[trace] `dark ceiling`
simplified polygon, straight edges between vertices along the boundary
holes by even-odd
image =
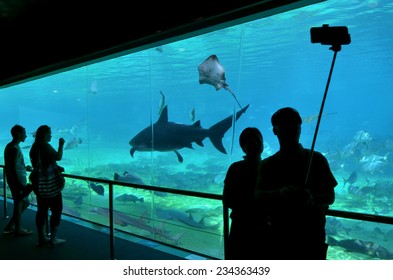
[[[310,1],[257,1],[253,0],[231,1],[216,0],[182,1],[142,1],[112,0],[106,1],[74,0],[0,0],[0,27],[1,33],[0,56],[1,65],[0,72],[0,86],[17,82],[27,78],[46,73],[68,65],[79,63],[106,55],[112,52],[149,43],[200,29],[259,13],[296,2],[301,6]]]

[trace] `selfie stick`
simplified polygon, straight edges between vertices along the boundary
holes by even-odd
[[[317,123],[315,131],[311,148],[311,150],[308,162],[307,172],[305,180],[305,184],[309,183],[308,182],[311,165],[314,152],[314,149],[318,132],[321,119],[327,95],[334,66],[337,54],[341,49],[341,44],[336,44],[338,45],[332,45],[332,47],[328,49],[335,51],[334,52],[333,58],[332,62],[327,82],[325,90],[323,97],[321,106],[317,121]]]

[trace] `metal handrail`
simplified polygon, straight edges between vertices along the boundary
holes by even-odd
[[[393,217],[384,216],[369,214],[352,212],[346,211],[336,210],[330,209],[332,210],[328,210],[327,215],[342,218],[352,219],[357,220],[366,221],[378,223],[389,224],[393,225]]]
[[[212,199],[222,201],[222,195],[191,191],[147,185],[143,185],[120,181],[83,176],[71,174],[63,173],[63,177],[74,179],[94,182],[97,183],[107,184],[109,187],[109,217],[110,253],[111,259],[115,259],[114,244],[114,218],[113,214],[114,209],[113,204],[113,186],[115,185],[140,189],[152,191],[156,191],[187,196]],[[229,219],[228,208],[224,207],[223,213],[224,219],[224,224],[223,231],[224,239],[229,233]],[[3,171],[4,185],[4,192],[3,194],[5,199],[7,197],[6,188],[6,181],[5,174]],[[7,202],[4,198],[4,216],[6,217],[7,213]],[[225,253],[225,246],[226,242],[224,240],[224,255]],[[4,165],[0,165],[0,168],[4,169]]]

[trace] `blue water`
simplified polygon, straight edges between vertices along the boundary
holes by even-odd
[[[355,1],[329,1],[174,42],[113,58],[10,87],[1,90],[0,98],[2,115],[0,143],[3,148],[10,139],[9,130],[16,123],[23,125],[32,134],[42,123],[51,126],[53,132],[52,145],[57,147],[57,138],[64,137],[68,143],[74,138],[82,138],[82,143],[64,152],[62,163],[68,173],[81,174],[112,179],[114,173],[132,172],[147,184],[221,194],[224,176],[231,162],[241,159],[242,154],[238,144],[238,136],[244,127],[255,126],[262,131],[265,142],[264,158],[278,150],[278,142],[271,130],[270,117],[277,109],[287,106],[296,107],[304,119],[301,141],[305,147],[311,147],[318,115],[333,55],[329,47],[311,43],[309,29],[327,24],[334,26],[348,26],[352,41],[350,45],[344,45],[337,57],[315,148],[325,154],[338,181],[336,202],[331,208],[392,216],[393,209],[386,199],[390,197],[392,181],[393,115],[391,108],[393,101],[391,77],[393,70],[393,40],[391,36],[393,5],[390,1]],[[191,125],[190,112],[195,109],[195,121],[200,120],[203,128],[207,128],[240,109],[230,93],[224,89],[216,90],[213,86],[199,83],[197,66],[214,53],[225,68],[226,81],[243,106],[250,104],[249,109],[225,135],[222,142],[228,154],[222,154],[213,147],[208,138],[203,141],[204,147],[193,144],[194,149],[180,149],[184,163],[179,163],[174,152],[135,152],[134,158],[130,157],[128,141],[141,130],[157,120],[162,90],[168,109],[169,121]],[[357,192],[343,183],[354,171],[359,175],[353,185],[358,188],[369,187],[367,194]],[[34,141],[31,134],[22,145],[28,162],[28,147]],[[176,203],[184,210],[191,206],[179,199]]]

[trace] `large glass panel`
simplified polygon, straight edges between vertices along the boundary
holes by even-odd
[[[226,171],[230,164],[243,158],[238,142],[239,133],[246,127],[253,126],[261,129],[265,142],[264,158],[278,150],[278,142],[271,129],[270,116],[280,107],[291,106],[299,110],[303,118],[301,141],[306,148],[311,147],[322,98],[333,56],[329,47],[310,43],[310,28],[329,24],[333,26],[347,25],[353,41],[338,53],[315,148],[326,155],[337,181],[335,209],[391,216],[393,210],[389,199],[392,195],[392,157],[393,139],[392,124],[393,84],[389,81],[393,69],[393,40],[391,36],[393,5],[390,1],[344,1],[332,0],[318,4],[143,50],[135,51],[17,85],[1,89],[0,94],[2,121],[0,125],[0,144],[2,148],[10,139],[9,130],[16,122],[26,127],[30,135],[21,146],[27,160],[35,129],[42,124],[51,125],[53,133],[52,145],[56,147],[59,136],[66,138],[66,148],[61,163],[69,173],[179,189],[221,194]],[[227,86],[217,90],[214,85],[199,82],[198,66],[213,54],[224,68]],[[205,205],[205,201],[190,201],[180,198],[169,203],[164,198],[159,206],[166,210],[173,209],[198,208]],[[67,192],[74,192],[72,200],[76,199],[81,191],[90,190],[87,184],[74,189],[67,180]],[[226,127],[218,136],[209,128],[228,117]],[[234,125],[231,119],[234,113],[242,109],[247,108]],[[125,213],[139,215],[130,208]],[[138,139],[130,144],[130,140],[138,135]],[[231,92],[237,97],[240,105],[236,102]],[[123,191],[117,190],[115,195],[121,195]],[[81,214],[89,219],[91,214]],[[92,199],[98,195],[92,192]]]

